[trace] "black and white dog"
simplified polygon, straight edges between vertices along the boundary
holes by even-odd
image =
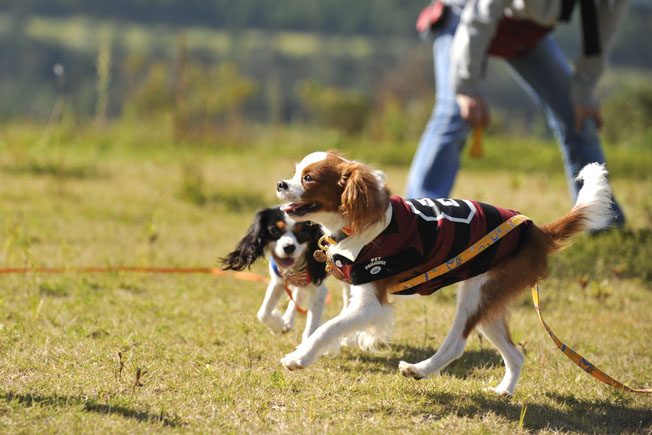
[[[266,251],[270,253],[269,273],[270,280],[263,303],[257,314],[258,319],[276,334],[289,332],[293,327],[297,311],[305,312],[300,308],[307,306],[307,315],[306,326],[302,336],[303,342],[320,326],[328,292],[323,282],[327,274],[323,264],[316,261],[313,257],[313,252],[318,249],[318,242],[323,234],[320,225],[309,222],[296,222],[278,207],[265,208],[258,212],[247,233],[234,250],[221,260],[222,268],[239,271],[249,267],[258,259],[265,256]],[[281,315],[275,308],[286,291],[291,299],[285,314]]]

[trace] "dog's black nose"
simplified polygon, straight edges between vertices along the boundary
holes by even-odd
[[[284,246],[283,249],[286,254],[290,254],[294,252],[296,250],[296,246],[294,245],[286,245],[288,246]]]
[[[286,190],[287,190],[289,186],[288,187],[288,183],[282,180],[277,183],[277,191]]]

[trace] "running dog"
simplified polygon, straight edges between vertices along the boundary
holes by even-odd
[[[297,221],[309,220],[321,224],[326,237],[318,254],[338,279],[351,284],[351,298],[346,308],[337,316],[322,325],[294,351],[280,360],[288,370],[305,369],[340,343],[368,349],[389,338],[393,324],[393,311],[389,291],[399,283],[426,273],[435,266],[456,261],[459,254],[502,223],[515,216],[518,212],[469,200],[437,199],[405,199],[389,194],[383,173],[361,163],[348,160],[333,152],[316,152],[305,157],[296,167],[293,178],[277,182],[277,198],[288,203],[281,208]],[[576,233],[605,228],[612,217],[610,189],[605,168],[598,164],[589,164],[579,173],[578,178],[584,183],[574,207],[561,218],[549,224],[538,226],[529,219],[468,262],[439,277],[398,293],[402,295],[428,295],[443,287],[459,281],[456,313],[451,329],[437,352],[426,360],[412,364],[401,361],[398,368],[403,376],[419,379],[435,375],[463,353],[468,336],[476,327],[497,347],[505,362],[506,375],[493,391],[505,395],[513,394],[525,357],[513,342],[506,322],[508,305],[525,289],[533,285],[547,274],[548,255],[561,249],[563,243]]]
[[[327,274],[322,264],[313,259],[313,253],[317,248],[318,241],[323,234],[319,225],[309,222],[296,222],[277,206],[263,209],[257,213],[252,224],[233,252],[221,259],[222,268],[239,271],[249,267],[266,253],[270,254],[269,270],[270,280],[263,303],[257,314],[258,319],[275,334],[286,333],[293,328],[297,311],[307,312],[300,307],[308,305],[306,326],[302,336],[303,342],[320,326],[328,292],[323,282]],[[285,292],[290,296],[290,302],[284,314],[280,314],[276,307]]]

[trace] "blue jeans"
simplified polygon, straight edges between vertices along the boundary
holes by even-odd
[[[515,72],[514,76],[527,93],[543,107],[549,124],[558,140],[565,165],[572,200],[575,202],[580,185],[573,179],[586,164],[594,162],[606,163],[595,124],[592,119],[585,121],[580,131],[575,131],[575,112],[570,96],[572,72],[563,54],[551,35],[547,35],[525,56],[506,60]],[[471,127],[460,115],[451,81],[451,50],[453,38],[459,21],[459,15],[451,13],[447,25],[436,35],[433,46],[436,87],[436,100],[434,109],[423,133],[408,174],[406,198],[428,197],[433,198],[449,197],[459,166],[459,156]],[[615,222],[624,223],[624,215],[618,204],[614,201]]]

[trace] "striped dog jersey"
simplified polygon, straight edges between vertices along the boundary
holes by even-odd
[[[339,254],[333,255],[332,262],[337,276],[342,280],[356,285],[384,279],[409,270],[416,270],[414,276],[421,274],[455,257],[499,225],[519,212],[469,200],[443,199],[403,199],[394,195],[390,200],[393,211],[390,223],[379,236],[362,248],[354,262]],[[420,294],[428,295],[441,288],[486,272],[503,260],[513,256],[529,237],[532,222],[528,221],[515,229],[467,263],[440,276],[415,287],[396,293],[402,295]]]

